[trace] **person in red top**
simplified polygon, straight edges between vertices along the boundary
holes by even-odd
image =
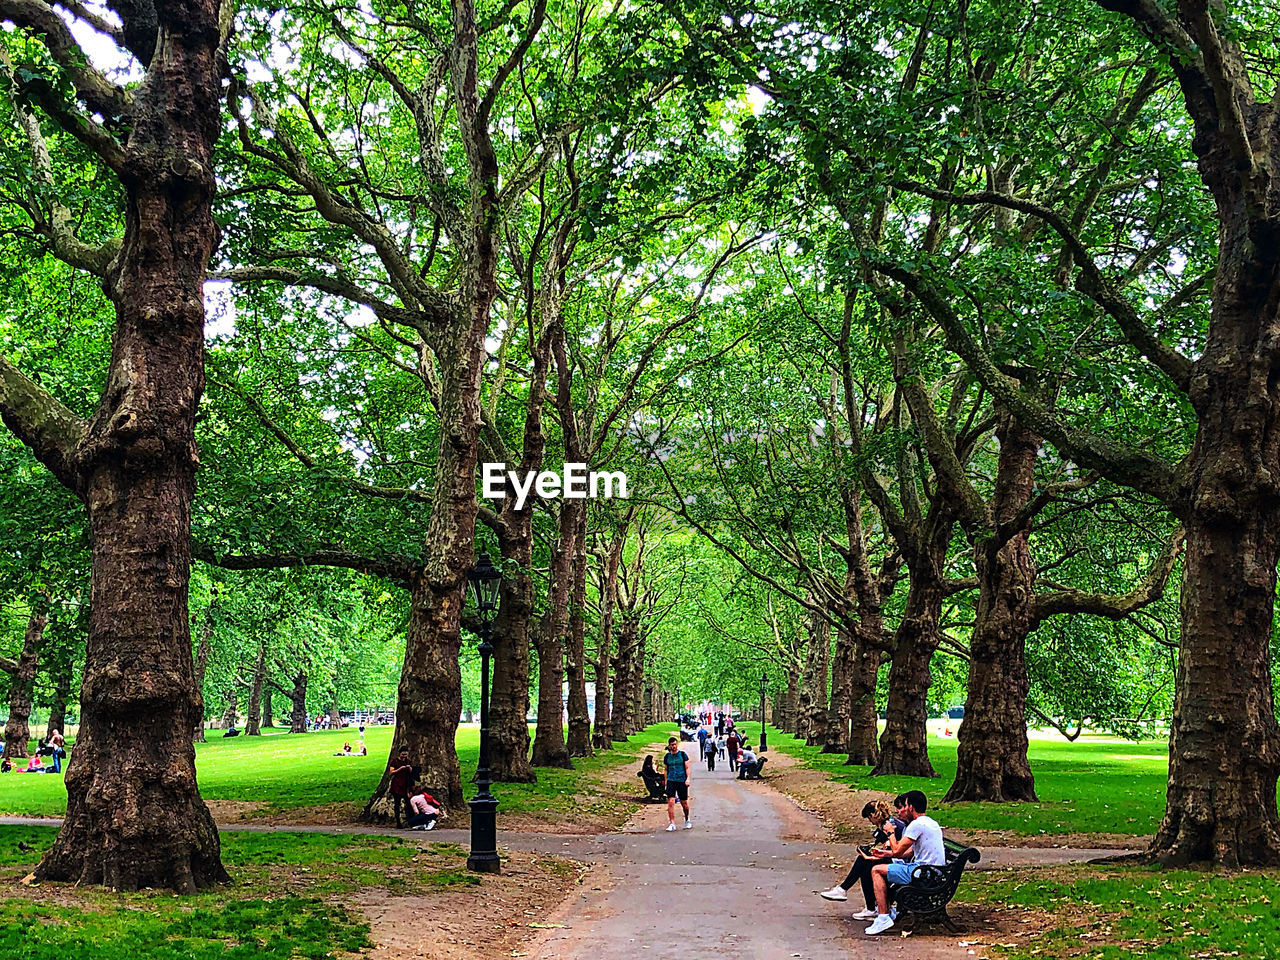
[[[731,771],[736,771],[738,764],[738,753],[741,741],[737,733],[730,730],[726,739],[726,747]]]
[[[406,806],[413,777],[413,768],[410,758],[409,750],[405,747],[389,762],[388,773],[391,778],[389,788],[389,792],[393,802],[396,827],[402,826],[402,807]]]

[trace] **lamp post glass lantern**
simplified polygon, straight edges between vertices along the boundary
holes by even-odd
[[[497,609],[502,576],[501,571],[492,564],[487,553],[480,553],[474,568],[466,574],[473,593],[479,618],[481,673],[480,744],[476,778],[477,794],[470,802],[471,820],[471,851],[467,861],[468,869],[479,872],[500,873],[500,861],[496,848],[496,811],[499,801],[492,795],[489,765],[489,662],[494,649],[490,638],[491,624]]]
[[[767,678],[767,673],[762,671],[762,675],[760,681],[760,719],[761,727],[759,748],[758,752],[762,753],[767,751],[767,743],[765,727],[766,692]]]

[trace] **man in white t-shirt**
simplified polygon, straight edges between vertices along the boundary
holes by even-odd
[[[946,857],[941,829],[937,822],[925,815],[928,800],[923,792],[914,789],[904,794],[904,805],[898,809],[898,816],[907,824],[900,840],[890,837],[886,844],[894,858],[890,864],[877,864],[871,869],[878,916],[866,930],[867,935],[878,935],[890,929],[894,925],[895,915],[890,912],[888,902],[888,884],[910,884],[913,869],[922,863],[945,867]],[[911,854],[911,863],[903,859]]]

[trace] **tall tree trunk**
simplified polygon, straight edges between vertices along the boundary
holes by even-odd
[[[147,72],[133,90],[132,116],[114,161],[125,191],[125,229],[121,248],[107,267],[104,286],[116,309],[111,361],[100,403],[74,454],[79,490],[88,509],[92,559],[90,624],[81,698],[81,724],[65,778],[68,800],[64,826],[35,871],[35,879],[72,881],[129,890],[152,885],[186,893],[226,880],[217,830],[198,792],[191,732],[202,713],[202,695],[196,690],[187,607],[190,557],[190,514],[198,456],[193,427],[204,383],[204,279],[220,233],[211,212],[215,181],[211,150],[220,130],[219,11],[215,0],[160,1],[123,8],[124,33]]]
[[[336,692],[335,692],[329,708],[330,729],[340,729],[342,724],[340,709]]]
[[[838,628],[833,662],[831,686],[825,729],[822,739],[822,753],[848,753],[852,718],[851,688],[855,641],[853,631],[846,623]]]
[[[262,726],[265,728],[274,728],[273,702],[273,691],[269,685],[264,682],[262,710]]]
[[[630,709],[631,667],[637,642],[636,635],[639,626],[632,618],[624,616],[618,628],[618,655],[615,665],[612,705],[611,736],[615,742],[625,741],[629,735],[627,728]]]
[[[54,693],[50,706],[47,729],[50,733],[56,731],[65,733],[67,704],[71,688],[74,664],[69,662],[58,667],[55,679]]]
[[[440,200],[449,209],[444,224],[458,264],[456,289],[443,300],[450,304],[423,318],[421,363],[437,365],[432,375],[439,384],[439,444],[434,473],[433,503],[422,553],[424,562],[411,587],[412,607],[396,710],[396,730],[390,750],[408,749],[412,763],[421,768],[418,781],[449,808],[461,809],[463,798],[455,738],[461,711],[461,617],[467,584],[466,575],[475,562],[476,470],[481,419],[480,387],[493,301],[497,293],[497,250],[494,239],[501,220],[498,198],[500,171],[489,127],[490,113],[478,91],[479,31],[474,3],[452,3],[453,39],[448,56],[451,82],[458,85],[452,108],[463,146],[468,182],[464,207]],[[386,770],[363,812],[366,819],[388,818],[390,778]]]
[[[808,664],[809,675],[806,679],[807,699],[806,745],[820,745],[824,740],[827,725],[828,679],[830,656],[830,624],[824,619],[814,616],[811,624],[810,657]]]
[[[11,676],[8,720],[5,726],[3,756],[10,759],[27,757],[27,744],[30,738],[29,722],[33,699],[33,690],[38,658],[44,639],[44,633],[48,618],[46,597],[38,597],[29,618],[24,637],[24,642],[14,671]]]
[[[799,661],[792,661],[787,668],[787,681],[784,696],[784,712],[781,727],[786,733],[795,735],[798,728],[798,712],[800,691],[801,669]]]
[[[503,578],[500,588],[500,602],[492,633],[494,667],[490,698],[490,762],[492,778],[496,781],[528,783],[536,782],[536,776],[529,762],[530,740],[527,721],[531,670],[529,629],[534,607],[534,586],[530,568],[532,552],[530,538],[504,541],[500,538],[502,557],[509,563],[511,574]]]
[[[214,595],[205,611],[200,628],[194,665],[193,682],[196,690],[200,692],[203,704],[203,691],[208,662],[211,652],[211,642],[214,625],[214,610],[217,602],[216,587]],[[194,729],[193,741],[198,742],[205,742],[205,720],[203,707]]]
[[[629,737],[648,726],[644,719],[644,688],[647,646],[647,633],[641,624],[637,624],[639,635],[636,654],[631,663],[630,676],[630,688],[628,698],[628,713],[627,736]]]
[[[876,707],[876,695],[878,671],[882,654],[878,646],[880,627],[874,627],[874,642],[866,638],[867,625],[864,619],[855,632],[850,677],[851,728],[846,765],[861,765],[874,766],[878,761],[878,715]]]
[[[600,587],[600,637],[597,648],[596,667],[596,720],[593,744],[597,749],[613,749],[614,711],[611,695],[611,673],[616,667],[612,659],[612,650],[617,602],[619,570],[627,533],[627,524],[623,523],[612,537],[604,557],[604,571]]]
[[[897,631],[889,678],[889,688],[885,728],[880,740],[880,757],[871,775],[893,775],[927,777],[938,776],[928,757],[927,732],[927,696],[931,681],[930,662],[939,642],[938,631],[943,593],[940,583],[928,574],[916,576],[914,570],[902,619]]]
[[[291,704],[290,727],[290,733],[306,733],[308,714],[306,701],[309,676],[305,671],[299,670],[292,678],[292,688],[286,692]]]
[[[233,679],[232,686],[227,689],[225,696],[225,707],[221,723],[222,729],[229,729],[237,725],[238,719],[238,691]]]
[[[564,645],[572,583],[571,569],[577,523],[569,501],[563,501],[560,508],[559,534],[552,553],[549,572],[550,603],[534,642],[539,662],[539,708],[534,740],[532,762],[534,766],[549,766],[573,769],[565,742],[563,721]]]
[[[971,642],[965,714],[958,733],[958,761],[955,779],[944,801],[1037,801],[1029,759],[1025,712],[1029,683],[1025,655],[1026,640],[1035,623],[1033,595],[1035,568],[1028,541],[1030,531],[1024,527],[1001,546],[982,539],[974,546],[979,595]],[[1015,421],[1006,410],[1000,410],[997,431],[1000,447],[992,513],[997,525],[1012,523],[1032,495],[1041,438]]]
[[[247,736],[261,736],[261,723],[263,690],[266,673],[266,640],[260,640],[250,685],[250,698],[244,734]]]
[[[592,754],[591,729],[586,690],[585,611],[586,601],[586,527],[587,513],[585,500],[567,500],[564,509],[572,509],[575,515],[575,534],[569,614],[566,673],[568,684],[567,710],[568,716],[567,748],[570,757],[586,757]]]

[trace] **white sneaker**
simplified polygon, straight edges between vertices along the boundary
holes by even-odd
[[[677,829],[676,825],[672,822],[665,828],[667,832],[672,832]]]
[[[437,821],[433,820],[426,825],[425,829],[429,831],[434,830],[437,826]]]
[[[686,819],[683,826],[684,829],[692,829],[692,824],[690,819]]]
[[[888,914],[879,914],[875,920],[864,932],[868,935],[878,935],[888,930],[893,927],[894,923],[893,917]]]
[[[841,902],[847,901],[848,897],[844,889],[838,885],[828,890],[820,892],[820,896],[827,900]]]
[[[865,921],[866,920],[874,920],[878,915],[877,910],[873,908],[865,908],[852,914],[852,919]]]

